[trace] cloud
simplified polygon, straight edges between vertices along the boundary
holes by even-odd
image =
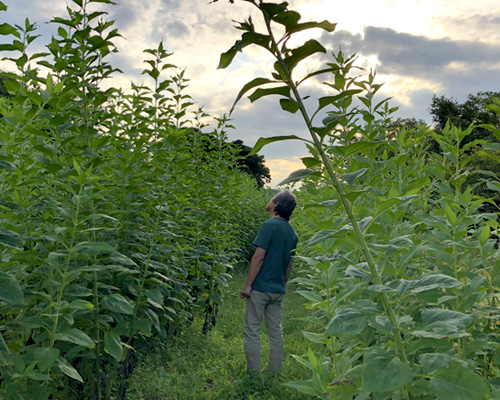
[[[282,181],[288,177],[292,171],[305,168],[302,162],[299,157],[291,157],[287,158],[277,158],[266,160],[266,165],[272,172],[272,176],[271,187],[275,187]]]
[[[487,14],[475,13],[477,14],[462,14],[454,16],[448,16],[444,18],[441,15],[434,18],[436,25],[453,37],[457,39],[472,41],[479,41],[489,43],[500,43],[500,31],[498,28],[500,25],[500,9],[492,10]]]
[[[462,63],[473,66],[483,64],[495,65],[500,58],[500,45],[461,40],[457,41],[446,38],[442,39],[433,39],[421,36],[398,32],[392,29],[369,26],[365,28],[363,34],[353,34],[347,31],[340,31],[332,35],[323,35],[322,39],[331,49],[338,50],[340,46],[347,54],[356,53],[363,56],[376,56],[379,63],[378,70],[381,74],[411,76],[424,76],[430,78],[433,74],[451,66],[455,63]]]

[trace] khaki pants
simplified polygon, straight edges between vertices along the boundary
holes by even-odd
[[[243,330],[244,338],[244,346],[248,371],[255,370],[261,370],[261,354],[260,331],[263,316],[265,315],[265,321],[269,336],[270,351],[269,358],[269,370],[276,372],[281,369],[283,356],[283,342],[281,322],[282,302],[284,295],[279,293],[261,292],[253,290],[250,297],[246,300],[245,322]]]

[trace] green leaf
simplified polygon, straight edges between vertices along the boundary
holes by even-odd
[[[110,244],[102,242],[81,242],[73,247],[72,252],[77,253],[81,253],[85,254],[94,255],[105,253],[110,253],[115,252],[115,248],[113,248]]]
[[[102,307],[114,312],[131,315],[133,314],[133,305],[127,300],[122,296],[118,294],[112,294],[110,295],[104,296],[101,302]]]
[[[236,56],[237,52],[236,48],[233,46],[226,52],[221,54],[219,64],[217,68],[218,69],[224,69],[228,67],[231,63],[235,56]]]
[[[292,381],[284,383],[283,385],[289,387],[296,389],[305,394],[318,397],[323,397],[323,393],[320,386],[317,384],[312,380],[306,380]]]
[[[219,64],[218,69],[223,69],[230,65],[236,55],[238,51],[242,51],[242,49],[251,44],[255,44],[265,48],[269,50],[270,42],[270,37],[266,35],[259,34],[255,32],[245,32],[242,36],[241,40],[237,40],[233,46],[226,52],[221,55]]]
[[[364,168],[357,171],[340,175],[341,178],[351,185],[353,185],[355,181],[364,175],[365,175],[368,170],[367,168]]]
[[[345,238],[348,234],[349,229],[343,228],[339,230],[322,230],[313,235],[309,240],[308,243],[309,246],[316,244],[328,239],[333,238]]]
[[[500,182],[495,181],[495,182],[488,181],[487,183],[487,187],[491,190],[495,191],[500,192]]]
[[[7,35],[12,34],[18,36],[18,33],[16,28],[7,23],[2,23],[4,24],[0,24],[0,35]]]
[[[6,161],[0,161],[0,170],[5,169],[12,170],[16,170],[16,169],[15,165],[10,162]]]
[[[374,393],[388,393],[403,388],[406,384],[412,380],[412,372],[410,366],[391,354],[377,351],[373,351],[365,354],[363,361],[363,370],[362,374],[363,382],[362,386],[364,390]]]
[[[85,300],[79,299],[75,299],[77,300],[73,300],[69,305],[69,309],[70,308],[78,310],[89,310],[94,308],[94,305],[90,302]]]
[[[337,95],[333,96],[327,96],[320,98],[319,99],[319,105],[318,109],[314,112],[316,113],[328,105],[332,104],[346,97],[351,97],[363,91],[360,89],[350,89],[352,90],[347,90]],[[326,121],[328,122],[323,121],[324,124],[327,125],[331,122],[330,121]]]
[[[280,182],[277,186],[281,186],[290,183],[300,181],[304,179],[309,176],[313,175],[317,176],[321,176],[321,172],[307,169],[301,169],[291,173],[286,179]]]
[[[329,21],[325,20],[321,22],[309,22],[298,24],[289,31],[290,33],[294,33],[313,28],[319,28],[324,30],[328,32],[333,32],[335,29],[337,24],[335,23],[330,23]]]
[[[307,140],[294,135],[289,135],[291,136],[278,136],[266,138],[259,138],[257,142],[254,146],[251,151],[248,155],[249,156],[256,154],[266,145],[277,141],[289,140],[293,139],[295,140],[299,140],[313,144],[311,142]]]
[[[287,32],[290,32],[298,23],[301,18],[301,16],[298,12],[290,10],[286,10],[288,11],[281,12],[275,15],[271,18],[273,21],[285,26]]]
[[[376,211],[375,215],[378,216],[385,212],[386,211],[393,208],[396,205],[404,203],[412,200],[418,197],[418,195],[408,195],[410,196],[406,196],[388,199],[380,202],[375,203],[375,211]]]
[[[489,387],[482,377],[476,374],[470,369],[464,366],[460,363],[456,361],[450,361],[447,368],[438,370],[431,378],[429,385],[429,392],[441,400],[473,400],[486,399],[489,393]]]
[[[7,303],[12,304],[20,304],[24,303],[24,295],[22,290],[16,279],[10,275],[4,272],[0,272],[0,298]]]
[[[38,367],[41,372],[47,372],[50,368],[58,358],[60,353],[58,349],[52,348],[41,347],[34,350],[34,356],[37,363]]]
[[[152,305],[157,308],[163,308],[163,296],[159,290],[157,289],[150,289],[145,292],[145,296],[147,297],[147,301]]]
[[[322,164],[321,160],[315,157],[302,157],[301,160],[306,167],[307,168],[311,168]]]
[[[132,321],[132,325],[135,330],[140,332],[146,336],[148,337],[151,336],[152,332],[151,333],[152,326],[152,322],[145,318],[137,318]]]
[[[478,240],[482,247],[483,246],[484,246],[487,240],[489,239],[490,235],[490,227],[491,226],[487,225],[483,227],[478,237]]]
[[[93,348],[95,345],[91,338],[87,334],[80,330],[74,328],[70,328],[58,334],[57,337],[58,340],[66,341],[85,347],[89,348]]]
[[[375,142],[361,141],[345,146],[334,146],[335,150],[342,154],[344,157],[348,157],[356,153],[366,150],[374,148],[380,145],[381,142]]]
[[[287,111],[293,114],[294,114],[298,111],[299,107],[298,103],[294,100],[285,98],[281,98],[280,101],[281,108],[285,111]]]
[[[263,97],[270,95],[281,95],[286,97],[290,97],[290,88],[287,86],[279,86],[281,87],[277,87],[266,89],[258,88],[249,96],[248,97],[252,103],[257,100]]]
[[[322,296],[316,293],[311,292],[303,290],[297,290],[296,292],[308,300],[314,303],[319,303],[323,301],[323,300]]]
[[[121,341],[120,336],[112,332],[106,332],[104,336],[105,351],[106,351],[118,362],[120,362],[123,356],[123,345]]]
[[[56,361],[58,361],[57,366],[60,370],[63,373],[71,378],[83,383],[83,379],[82,378],[76,369],[69,364],[68,364],[66,360],[60,358]]]
[[[332,335],[341,337],[344,336],[350,336],[363,333],[367,326],[367,320],[364,314],[356,310],[349,308],[344,308],[336,312],[334,316],[328,324],[324,333],[326,335]]]
[[[433,309],[424,309],[422,313],[423,329],[410,332],[415,336],[433,338],[461,337],[469,335],[462,330],[466,328],[472,323],[473,317],[470,315],[465,314],[455,311],[435,308]]]
[[[439,369],[447,369],[449,362],[453,360],[457,362],[466,367],[468,366],[467,362],[456,358],[448,354],[444,353],[424,353],[419,356],[419,362],[423,369],[426,374],[430,374],[434,372]]]
[[[0,1],[0,11],[7,11],[7,7],[4,3]]]
[[[314,207],[324,208],[328,208],[335,209],[339,202],[340,201],[335,199],[333,200],[329,200],[319,203],[309,203],[304,205],[303,208],[303,209],[312,208],[310,207],[316,208]]]
[[[306,339],[314,343],[321,344],[327,344],[331,341],[330,340],[326,335],[322,334],[314,333],[312,332],[302,331],[302,333]]]
[[[245,84],[238,94],[230,110],[229,114],[231,114],[233,111],[235,107],[238,102],[247,91],[253,88],[264,84],[273,83],[277,83],[277,81],[270,80],[266,78],[256,78],[246,84]]]
[[[274,20],[274,18],[277,14],[282,13],[287,9],[288,3],[284,2],[280,3],[281,4],[263,2],[261,3],[260,3],[259,7],[270,19]],[[300,16],[299,14],[299,18],[300,20]]]
[[[412,291],[414,293],[419,293],[437,288],[450,288],[457,287],[463,284],[458,280],[456,278],[441,274],[431,274],[423,277],[416,282]]]
[[[298,65],[299,62],[312,55],[319,52],[322,53],[326,53],[326,49],[317,41],[312,38],[305,43],[301,46],[297,48],[292,50],[292,55],[285,58],[284,61],[288,68],[289,72],[292,72],[294,68]]]

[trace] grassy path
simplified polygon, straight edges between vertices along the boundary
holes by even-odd
[[[307,328],[308,323],[296,319],[306,315],[301,296],[293,292],[293,286],[289,285],[285,296],[282,322],[285,344],[285,357],[282,372],[274,377],[265,371],[256,377],[246,375],[246,365],[243,349],[242,331],[245,302],[238,296],[246,276],[236,272],[234,278],[223,292],[224,302],[220,310],[216,327],[205,338],[201,333],[202,321],[196,321],[181,337],[176,343],[157,343],[146,349],[140,351],[139,362],[131,378],[127,398],[135,400],[219,399],[236,400],[242,399],[255,400],[303,399],[307,397],[295,390],[281,385],[287,381],[309,379],[308,371],[292,358],[291,354],[303,355],[310,344],[304,338],[301,331]],[[263,366],[267,364],[268,342],[264,323],[262,333]]]

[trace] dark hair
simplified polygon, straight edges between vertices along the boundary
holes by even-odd
[[[274,196],[272,200],[275,205],[274,212],[286,220],[289,221],[291,215],[296,206],[296,198],[289,190],[284,190]]]

